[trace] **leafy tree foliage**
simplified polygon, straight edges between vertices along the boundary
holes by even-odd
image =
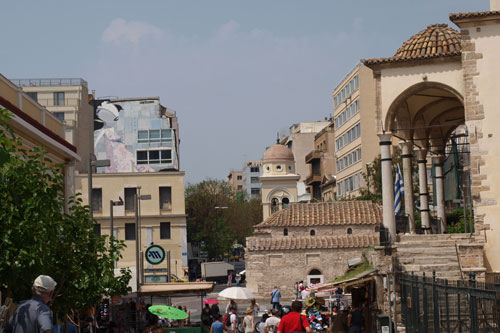
[[[262,221],[262,209],[260,200],[256,199],[248,200],[242,193],[234,194],[228,184],[220,180],[208,179],[197,184],[189,184],[185,192],[186,198],[186,212],[188,216],[187,223],[187,236],[189,242],[204,244],[204,250],[208,252],[208,258],[217,258],[225,253],[229,252],[233,242],[237,242],[241,244],[245,244],[245,238],[252,233],[254,225]]]
[[[8,297],[12,297],[16,302],[30,297],[32,284],[37,275],[44,274],[52,276],[57,282],[52,308],[62,319],[67,314],[87,309],[94,305],[105,295],[126,294],[131,275],[128,270],[123,270],[120,277],[114,277],[114,262],[120,258],[125,243],[113,239],[97,236],[90,218],[88,206],[82,206],[81,198],[71,198],[67,214],[64,205],[64,165],[54,164],[48,157],[44,149],[40,147],[24,149],[21,138],[17,137],[8,125],[9,117],[8,111],[0,108],[0,290]]]

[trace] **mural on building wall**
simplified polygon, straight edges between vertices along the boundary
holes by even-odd
[[[98,172],[110,173],[123,172],[149,172],[178,169],[178,163],[176,149],[176,131],[172,127],[172,121],[168,116],[161,112],[162,108],[157,99],[145,100],[102,100],[94,101],[94,149],[97,160],[110,159],[110,166],[105,168],[99,168]]]

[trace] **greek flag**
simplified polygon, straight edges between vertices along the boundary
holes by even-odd
[[[394,211],[396,216],[401,215],[402,213],[402,198],[404,195],[404,187],[403,178],[399,165],[396,166],[396,171],[394,187]]]

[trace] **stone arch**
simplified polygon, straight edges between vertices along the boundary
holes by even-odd
[[[322,273],[320,269],[316,268],[311,268],[308,274],[309,275],[322,275]]]
[[[405,105],[408,98],[422,91],[429,89],[436,89],[444,91],[452,95],[458,99],[463,107],[464,103],[464,100],[461,94],[455,89],[443,83],[434,81],[424,81],[413,85],[409,87],[399,94],[392,102],[388,110],[383,123],[384,124],[383,131],[391,131],[396,121],[396,118],[401,109],[401,107]],[[411,119],[412,124],[414,119]]]
[[[279,187],[281,188],[276,188],[269,192],[268,196],[267,194],[266,202],[270,202],[273,198],[278,198],[281,204],[281,199],[285,197],[289,198],[289,202],[296,202],[296,200],[291,192],[286,188],[285,188]],[[284,193],[279,193],[279,192],[283,192]]]

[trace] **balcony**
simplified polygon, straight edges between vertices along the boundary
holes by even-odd
[[[322,158],[321,157],[322,152],[319,150],[313,150],[308,154],[306,155],[305,160],[306,163],[310,163],[314,160]]]
[[[305,179],[305,184],[311,186],[315,184],[316,183],[321,183],[322,179],[322,176],[319,174],[314,174],[312,175],[311,175]]]

